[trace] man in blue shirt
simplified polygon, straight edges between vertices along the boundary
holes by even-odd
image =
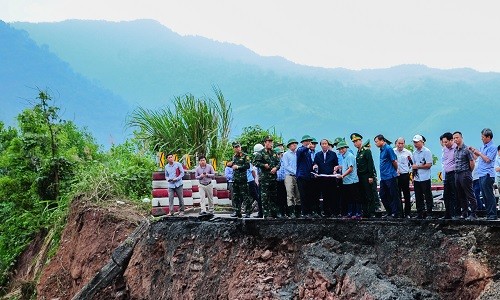
[[[361,200],[359,192],[359,179],[357,173],[357,167],[356,158],[348,149],[348,144],[344,141],[338,142],[337,148],[341,154],[343,158],[340,168],[342,171],[342,175],[339,175],[343,182],[342,192],[343,190],[343,198],[349,201],[348,206],[348,212],[346,218],[358,219],[362,219],[362,207]],[[335,171],[340,167],[334,167]]]
[[[478,150],[471,147],[469,148],[472,152],[475,158],[479,157],[478,164],[476,171],[479,177],[481,192],[485,201],[487,217],[488,220],[497,220],[496,200],[493,191],[493,186],[495,175],[494,166],[497,149],[493,142],[493,134],[490,128],[486,128],[481,131],[481,135],[483,146]]]
[[[398,168],[397,157],[393,149],[389,145],[391,142],[386,139],[381,133],[374,138],[374,141],[380,149],[380,197],[387,213],[386,217],[398,218],[400,215],[400,197],[397,182],[397,170]]]
[[[167,154],[167,163],[165,166],[165,177],[168,182],[169,208],[169,213],[172,217],[174,214],[174,193],[176,194],[179,200],[179,207],[180,205],[179,213],[179,217],[184,215],[183,187],[183,183],[182,178],[185,173],[181,163],[174,161],[174,157],[172,153]]]
[[[497,154],[495,162],[496,182],[497,188],[500,192],[500,144],[497,148]]]
[[[258,174],[257,173],[257,168],[250,163],[249,169],[247,169],[247,180],[250,198],[251,196],[252,200],[253,198],[252,203],[257,201],[258,211],[257,215],[252,216],[256,218],[261,218],[263,217],[263,213],[262,204],[260,197],[260,193],[256,178],[257,178]]]
[[[279,213],[280,215],[284,217],[288,217],[287,201],[287,197],[285,183],[285,171],[283,167],[283,152],[282,147],[276,147],[275,146],[274,151],[278,156],[280,159],[280,164],[281,166],[279,170],[278,168],[277,174],[277,205]]]
[[[311,199],[312,195],[311,186],[312,176],[311,172],[313,171],[312,166],[313,165],[310,153],[310,150],[313,146],[311,142],[312,138],[308,135],[304,135],[301,140],[302,147],[301,145],[296,151],[297,163],[296,176],[298,185],[301,202],[301,215],[307,215],[312,213],[311,208]]]
[[[299,217],[301,213],[300,202],[300,196],[299,192],[296,177],[297,163],[296,150],[299,143],[294,139],[290,139],[287,144],[288,150],[284,153],[282,161],[282,165],[281,169],[285,172],[285,184],[287,195],[287,202],[288,210],[287,215],[290,217]]]
[[[232,188],[233,180],[233,176],[232,161],[227,161],[226,164],[224,171],[224,176],[226,177],[227,181],[228,190],[230,191],[230,199],[232,199],[233,190]]]
[[[309,192],[310,190],[310,198],[311,200],[310,205],[312,212],[311,216],[314,218],[318,218],[321,214],[321,210],[320,203],[321,194],[319,186],[319,182],[317,178],[313,177],[310,183]],[[318,142],[314,137],[312,137],[311,144],[310,152],[311,156],[311,161],[312,159],[314,165],[314,161],[316,153],[316,149]],[[315,170],[314,166],[313,167],[313,172],[317,172],[317,167]]]

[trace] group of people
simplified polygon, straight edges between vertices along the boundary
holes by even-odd
[[[373,139],[380,152],[380,174],[378,178],[370,146],[370,141],[363,142],[363,137],[357,133],[351,133],[350,139],[355,149],[351,150],[345,139],[340,137],[334,140],[324,139],[319,141],[308,135],[304,135],[300,141],[291,138],[285,145],[280,143],[275,148],[272,136],[265,137],[262,145],[257,143],[252,156],[243,152],[240,143],[233,142],[234,155],[232,161],[227,163],[225,173],[232,188],[233,217],[251,217],[252,204],[255,200],[258,204],[258,218],[303,217],[338,217],[356,219],[375,217],[375,211],[380,210],[380,199],[384,208],[386,218],[433,218],[433,197],[431,187],[431,168],[433,164],[432,152],[425,146],[426,138],[419,134],[412,138],[414,149],[413,153],[405,148],[405,141],[402,137],[397,139],[395,149],[390,146],[391,142],[382,135],[378,135]],[[446,211],[444,218],[450,219],[465,218],[473,220],[477,218],[478,200],[481,201],[474,189],[473,170],[477,178],[477,188],[483,197],[487,220],[497,220],[496,201],[493,191],[495,176],[500,182],[500,147],[493,145],[493,132],[487,128],[481,131],[483,145],[478,149],[465,146],[461,132],[445,133],[440,137],[442,147],[442,163],[444,178],[444,196]],[[413,183],[417,212],[416,216],[411,215],[410,186],[411,179]],[[377,182],[381,187],[377,193]],[[318,143],[321,149],[316,150]]]

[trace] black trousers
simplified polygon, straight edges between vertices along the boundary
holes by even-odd
[[[260,190],[255,181],[250,181],[249,183],[248,181],[249,193],[251,197],[252,197],[253,201],[257,201],[258,207],[258,212],[259,216],[262,216],[263,214],[262,204],[260,196]]]
[[[477,208],[477,202],[473,190],[473,181],[471,171],[460,172],[455,174],[456,196],[457,202],[461,209],[461,215],[465,217],[469,215],[469,207],[471,211],[471,214],[475,215]]]
[[[425,214],[432,215],[433,203],[433,198],[431,188],[431,179],[423,181],[414,181],[414,186],[416,202],[417,210],[419,216],[424,216]]]
[[[344,189],[344,185],[341,179],[336,179],[338,184],[337,188],[339,192],[338,191],[337,196],[338,202],[337,200],[338,206],[334,208],[338,211],[336,215],[345,216],[347,215],[348,211],[348,200],[345,195]]]
[[[322,195],[321,190],[321,184],[319,178],[312,178],[309,184],[310,208],[311,212],[312,213],[321,214],[320,199]]]
[[[410,174],[408,173],[404,173],[399,175],[397,179],[398,183],[399,192],[403,194],[404,200],[404,216],[410,216],[411,210],[411,206],[410,185]]]
[[[287,196],[286,189],[284,181],[277,181],[277,203],[278,211],[283,215],[285,215],[287,211]]]
[[[322,196],[323,200],[323,211],[325,216],[329,217],[335,214],[336,211],[334,206],[338,206],[337,201],[336,192],[337,194],[337,187],[336,178],[320,177],[317,180],[317,185]]]
[[[347,216],[361,216],[362,212],[362,203],[360,195],[359,181],[358,183],[348,184],[344,184],[343,187],[343,198],[347,200],[347,204],[348,208]]]
[[[360,189],[359,193],[361,198],[362,208],[362,212],[364,217],[369,217],[374,216],[376,207],[373,190],[373,184],[368,182],[370,177],[374,179],[373,175],[365,174],[358,174],[359,182],[358,188]]]
[[[301,213],[304,215],[310,214],[312,213],[312,209],[311,200],[313,191],[311,189],[313,186],[310,179],[307,179],[299,177],[297,179],[297,183],[299,191],[301,203]]]
[[[455,175],[455,171],[445,173],[444,185],[443,198],[445,205],[445,218],[451,218],[460,215],[460,205],[457,205],[456,190]]]

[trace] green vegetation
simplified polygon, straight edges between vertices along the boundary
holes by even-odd
[[[55,254],[62,231],[65,225],[69,207],[73,199],[78,198],[99,203],[118,198],[122,199],[137,200],[150,194],[151,172],[155,167],[154,156],[135,139],[120,145],[114,146],[108,151],[100,150],[92,136],[84,130],[78,129],[74,123],[59,118],[59,108],[51,105],[51,96],[46,91],[40,91],[31,108],[23,111],[17,118],[18,124],[17,128],[7,127],[0,121],[0,286],[5,287],[17,258],[36,235],[42,232],[50,241],[49,256]],[[0,289],[0,294],[6,291]]]
[[[274,128],[266,130],[262,128],[258,125],[252,126],[244,127],[242,132],[239,136],[234,139],[242,145],[242,150],[247,153],[252,154],[254,145],[259,144],[257,143],[263,144],[263,139],[267,136],[273,136],[275,146],[279,142],[283,142],[282,137],[277,135]]]
[[[173,106],[157,110],[144,109],[140,107],[133,112],[128,122],[129,126],[138,128],[137,137],[149,146],[149,150],[156,152],[174,153],[180,155],[205,155],[210,158],[215,158],[218,162],[227,157],[231,149],[228,139],[232,120],[232,112],[231,105],[224,97],[220,89],[213,87],[216,96],[215,100],[209,97],[197,98],[191,94],[175,97],[172,102]]]

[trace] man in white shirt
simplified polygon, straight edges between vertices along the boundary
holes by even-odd
[[[397,173],[398,175],[398,181],[399,193],[402,193],[404,198],[404,207],[403,218],[410,218],[411,209],[410,182],[410,176],[412,161],[412,154],[409,150],[405,148],[405,140],[402,136],[396,140],[396,147],[393,149],[397,157],[398,165]]]
[[[172,153],[167,154],[167,163],[165,166],[165,176],[168,183],[169,209],[169,213],[172,217],[174,214],[174,193],[176,194],[179,200],[179,207],[180,205],[179,213],[179,217],[184,215],[183,187],[183,183],[182,178],[185,173],[181,163],[174,161],[174,157]]]
[[[413,137],[415,149],[412,155],[412,162],[413,160],[412,170],[414,170],[414,185],[417,211],[418,215],[417,218],[421,219],[425,218],[432,219],[433,199],[431,185],[431,169],[433,162],[432,154],[430,150],[424,146],[424,138],[418,134]]]

